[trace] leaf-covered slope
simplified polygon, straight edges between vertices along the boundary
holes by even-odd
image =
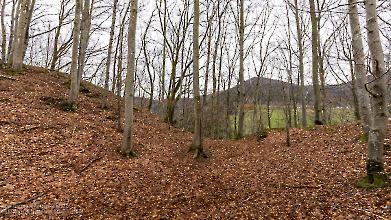
[[[210,157],[203,161],[195,161],[186,150],[191,141],[191,134],[163,123],[156,117],[143,110],[136,111],[135,126],[135,144],[138,157],[133,159],[125,159],[116,151],[121,143],[121,133],[116,130],[116,98],[111,94],[109,110],[101,110],[99,99],[101,89],[88,85],[89,93],[81,93],[79,109],[73,113],[61,111],[58,107],[61,100],[67,97],[67,77],[59,73],[50,73],[41,69],[30,69],[16,80],[0,79],[0,212],[11,205],[34,198],[25,204],[21,204],[0,214],[3,218],[35,218],[118,219],[126,216],[135,219],[215,219],[237,218],[254,219],[262,218],[283,219],[307,218],[320,219],[338,218],[343,219],[391,219],[391,188],[372,191],[355,188],[356,181],[365,174],[365,144],[359,142],[360,128],[353,124],[337,127],[319,127],[309,130],[291,129],[292,147],[286,147],[284,133],[272,133],[264,142],[252,137],[238,141],[206,140],[205,147]],[[391,157],[386,155],[386,171],[390,172]]]

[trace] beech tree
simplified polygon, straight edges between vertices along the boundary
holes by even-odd
[[[1,27],[2,32],[1,33],[2,38],[1,45],[2,54],[1,55],[1,60],[0,65],[3,66],[6,61],[6,35],[5,18],[5,10],[6,0],[4,0],[0,2],[1,4],[1,13],[0,17]]]
[[[121,150],[124,155],[131,156],[135,156],[133,148],[133,134],[132,130],[133,126],[133,117],[134,95],[134,87],[135,70],[136,37],[137,20],[138,12],[138,0],[131,0],[131,8],[129,24],[128,31],[128,51],[127,72],[125,86],[125,123],[123,137],[123,142]]]
[[[354,70],[356,79],[355,84],[359,107],[360,118],[362,123],[363,129],[367,134],[371,125],[371,121],[370,114],[371,116],[370,102],[369,95],[365,89],[365,86],[367,82],[367,74],[365,62],[365,56],[362,39],[360,23],[358,13],[356,0],[348,0],[348,10],[350,25],[351,34],[352,42],[352,47],[354,62]]]
[[[88,45],[90,34],[91,20],[91,16],[94,0],[91,5],[91,0],[84,0],[82,5],[80,0],[76,0],[74,25],[73,36],[72,62],[71,65],[71,82],[70,89],[69,102],[71,106],[75,106],[78,97],[80,86],[81,81],[84,70],[86,56],[86,52]]]
[[[14,48],[12,58],[12,68],[19,70],[22,69],[23,65],[23,61],[24,53],[26,38],[26,32],[29,27],[28,25],[29,21],[29,7],[30,3],[29,0],[21,0],[20,5],[19,16],[13,48]]]
[[[69,100],[72,104],[76,102],[79,90],[79,88],[77,84],[78,78],[78,71],[77,73],[78,65],[78,57],[80,38],[80,27],[81,5],[81,0],[76,0],[75,3],[75,14],[73,30],[73,37],[72,58],[70,71],[71,77],[71,83]]]
[[[206,156],[203,150],[202,143],[202,110],[200,93],[199,82],[199,35],[200,15],[200,11],[199,0],[194,0],[194,11],[193,34],[193,82],[194,104],[194,109],[195,115],[194,120],[194,129],[193,140],[191,150],[195,150],[194,158],[205,158]]]
[[[118,0],[114,0],[113,3],[113,11],[111,23],[110,32],[109,42],[108,47],[106,64],[105,71],[105,78],[104,87],[108,92],[109,88],[110,74],[110,70],[112,55],[113,45],[115,28],[117,11]],[[105,92],[103,95],[102,106],[102,108],[106,108],[107,106],[107,96]]]
[[[244,33],[245,29],[244,12],[244,0],[240,0],[240,4],[239,9],[240,10],[239,15],[239,54],[240,52],[239,59],[239,88],[238,93],[239,93],[238,97],[239,101],[239,113],[238,132],[237,137],[239,138],[243,137],[244,123],[245,112],[244,111],[245,98],[244,81]]]
[[[315,114],[314,119],[314,123],[320,125],[318,124],[323,124],[322,113],[321,95],[320,91],[319,82],[319,66],[318,47],[319,49],[318,42],[318,38],[319,34],[318,29],[318,23],[315,8],[315,0],[309,0],[310,6],[311,23],[312,27],[312,33],[311,37],[312,43],[312,78],[314,93],[314,110]]]
[[[299,53],[298,57],[299,61],[299,66],[300,86],[301,106],[301,114],[302,118],[301,123],[302,121],[302,127],[306,127],[307,125],[307,118],[306,99],[304,81],[304,53],[303,42],[302,21],[299,12],[298,0],[294,0],[294,10],[296,27],[297,37],[298,53]]]
[[[374,78],[371,88],[369,90],[372,97],[372,110],[373,108],[372,117],[373,122],[369,132],[368,143],[367,176],[368,177],[363,180],[370,184],[379,184],[377,186],[388,185],[388,176],[384,171],[384,141],[387,132],[388,116],[387,103],[389,94],[387,86],[387,77],[386,77],[390,70],[385,70],[385,57],[380,38],[380,34],[377,13],[377,0],[365,0],[366,22],[368,42],[368,46],[371,58],[372,74]]]

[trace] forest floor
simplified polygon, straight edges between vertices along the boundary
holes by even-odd
[[[116,98],[109,94],[110,106],[107,111],[100,108],[100,89],[90,85],[80,96],[80,104],[77,112],[66,112],[60,109],[61,103],[68,93],[67,84],[68,79],[65,75],[31,67],[26,74],[14,76],[15,80],[0,77],[0,219],[52,219],[214,219],[391,219],[391,187],[374,190],[356,188],[357,181],[365,175],[366,145],[360,141],[360,127],[354,124],[339,126],[319,126],[309,129],[291,129],[291,147],[286,146],[284,133],[271,133],[263,142],[252,136],[241,140],[204,140],[209,159],[195,161],[187,151],[192,137],[190,133],[169,126],[147,111],[135,109],[135,147],[138,157],[131,159],[125,158],[118,153],[122,135],[117,129],[116,114]],[[386,172],[391,173],[391,153],[385,156]]]

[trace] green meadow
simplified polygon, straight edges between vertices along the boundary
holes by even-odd
[[[262,123],[265,129],[283,129],[286,125],[286,121],[285,112],[283,108],[278,106],[274,106],[270,108],[270,128],[269,126],[267,110],[267,106],[262,106],[261,114]],[[327,124],[335,125],[348,122],[355,122],[354,110],[350,108],[345,108],[339,107],[337,108],[329,108],[327,113]],[[244,128],[244,134],[249,135],[253,133],[252,129],[254,125],[253,120],[254,109],[248,109],[245,111]],[[313,108],[307,108],[307,127],[314,127],[314,112]],[[297,121],[298,127],[301,127],[301,120],[302,122],[301,114],[301,110],[302,109],[298,108],[297,113]],[[231,121],[231,131],[235,131],[235,115],[231,115],[230,119]],[[294,126],[294,113],[292,109],[291,114],[292,126]],[[260,116],[258,111],[256,118],[255,123],[258,123]],[[236,126],[238,126],[238,114],[236,117]]]

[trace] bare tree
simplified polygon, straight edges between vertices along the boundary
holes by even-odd
[[[199,0],[194,0],[194,12],[193,35],[193,81],[194,103],[194,108],[195,116],[193,141],[191,146],[191,150],[195,150],[194,158],[205,158],[206,156],[203,150],[202,143],[202,110],[200,93],[199,82],[199,37],[200,15],[200,11]]]
[[[371,124],[371,120],[370,116],[371,114],[370,103],[370,99],[368,94],[365,90],[365,84],[367,83],[367,79],[366,75],[367,73],[365,63],[365,56],[362,39],[360,24],[357,7],[357,0],[348,0],[349,17],[352,42],[352,47],[354,62],[354,69],[356,80],[356,89],[358,99],[360,116],[364,132],[368,134]]]
[[[71,85],[70,90],[69,101],[70,103],[75,104],[77,99],[78,93],[79,88],[77,84],[78,78],[78,57],[80,40],[80,27],[81,5],[81,0],[76,0],[75,5],[75,14],[73,30],[73,37],[72,58],[70,71],[71,77]]]
[[[58,24],[55,31],[55,35],[53,45],[53,50],[50,67],[51,70],[54,70],[56,66],[58,60],[63,47],[61,45],[59,48],[59,42],[62,26],[63,28],[65,18],[69,15],[69,10],[67,13],[65,10],[66,5],[71,1],[69,0],[62,0],[61,3],[60,10],[58,18]]]
[[[310,4],[310,10],[312,29],[312,77],[314,92],[315,97],[314,98],[314,107],[315,115],[314,120],[315,124],[323,124],[322,114],[322,110],[321,97],[319,85],[319,72],[318,74],[319,69],[318,67],[319,63],[318,58],[319,60],[318,53],[318,23],[316,14],[315,9],[315,0],[309,0]]]
[[[30,37],[29,36],[31,24],[32,19],[33,15],[33,14],[35,7],[36,0],[29,0],[28,10],[27,17],[27,28],[25,30],[25,34],[24,39],[25,37],[24,43],[23,54],[23,58],[25,57],[25,53],[26,53],[29,42]]]
[[[243,137],[244,127],[244,119],[245,115],[244,108],[245,101],[244,84],[244,33],[245,29],[244,12],[244,0],[240,0],[240,4],[239,9],[240,10],[239,14],[239,51],[240,55],[239,62],[239,88],[238,93],[239,93],[238,97],[239,101],[239,114],[238,131],[237,138],[239,138]]]
[[[8,47],[7,54],[8,58],[7,59],[8,63],[12,64],[13,54],[14,48],[15,34],[17,31],[19,17],[20,13],[19,14],[20,9],[21,1],[17,0],[13,0],[12,3],[11,21],[10,30]]]
[[[1,18],[0,16],[1,22],[1,27],[2,31],[1,34],[2,38],[1,45],[2,52],[1,56],[1,60],[0,65],[3,66],[6,61],[6,35],[5,18],[5,10],[6,0],[3,0],[1,3]]]
[[[298,54],[299,64],[300,88],[301,104],[302,127],[306,127],[307,125],[307,116],[306,103],[306,99],[304,81],[304,54],[303,43],[302,22],[300,18],[298,4],[298,0],[294,0],[294,11],[296,23],[297,41],[299,56]]]
[[[13,55],[12,62],[12,68],[20,70],[23,66],[23,60],[24,52],[26,37],[26,31],[29,27],[28,28],[29,12],[29,3],[31,3],[27,0],[21,0],[20,5],[20,7],[18,25],[15,38]]]
[[[80,85],[84,69],[86,57],[86,50],[87,50],[90,33],[91,21],[91,16],[94,0],[91,5],[91,0],[85,0],[83,5],[80,0],[76,0],[75,22],[74,26],[73,41],[74,45],[72,51],[71,77],[71,86],[70,90],[69,103],[74,106],[76,104],[79,92]],[[80,14],[82,14],[82,18],[80,21]]]
[[[373,123],[369,132],[368,149],[367,171],[368,177],[367,179],[370,184],[374,183],[376,177],[381,179],[381,185],[388,185],[388,175],[384,173],[384,139],[386,135],[388,119],[387,104],[388,93],[386,81],[388,77],[385,77],[388,73],[385,68],[385,58],[380,38],[376,7],[377,3],[376,0],[366,0],[365,3],[367,32],[368,40],[368,45],[370,52],[372,63],[372,69],[374,78],[373,85],[371,92],[373,102],[372,107],[373,111],[372,115],[373,119]]]
[[[135,66],[136,34],[137,21],[138,11],[138,0],[131,0],[131,9],[129,25],[128,32],[128,65],[126,78],[125,89],[125,123],[123,137],[123,142],[121,150],[123,154],[131,157],[135,155],[133,148],[133,134],[132,130],[133,126],[133,120],[134,90]]]
[[[104,87],[108,92],[109,90],[110,72],[111,60],[112,56],[113,44],[115,29],[116,20],[117,10],[118,0],[114,0],[113,3],[113,11],[111,24],[110,31],[109,44],[108,48],[106,64],[105,71],[105,78]],[[103,93],[102,102],[102,108],[106,108],[107,106],[107,93]]]

